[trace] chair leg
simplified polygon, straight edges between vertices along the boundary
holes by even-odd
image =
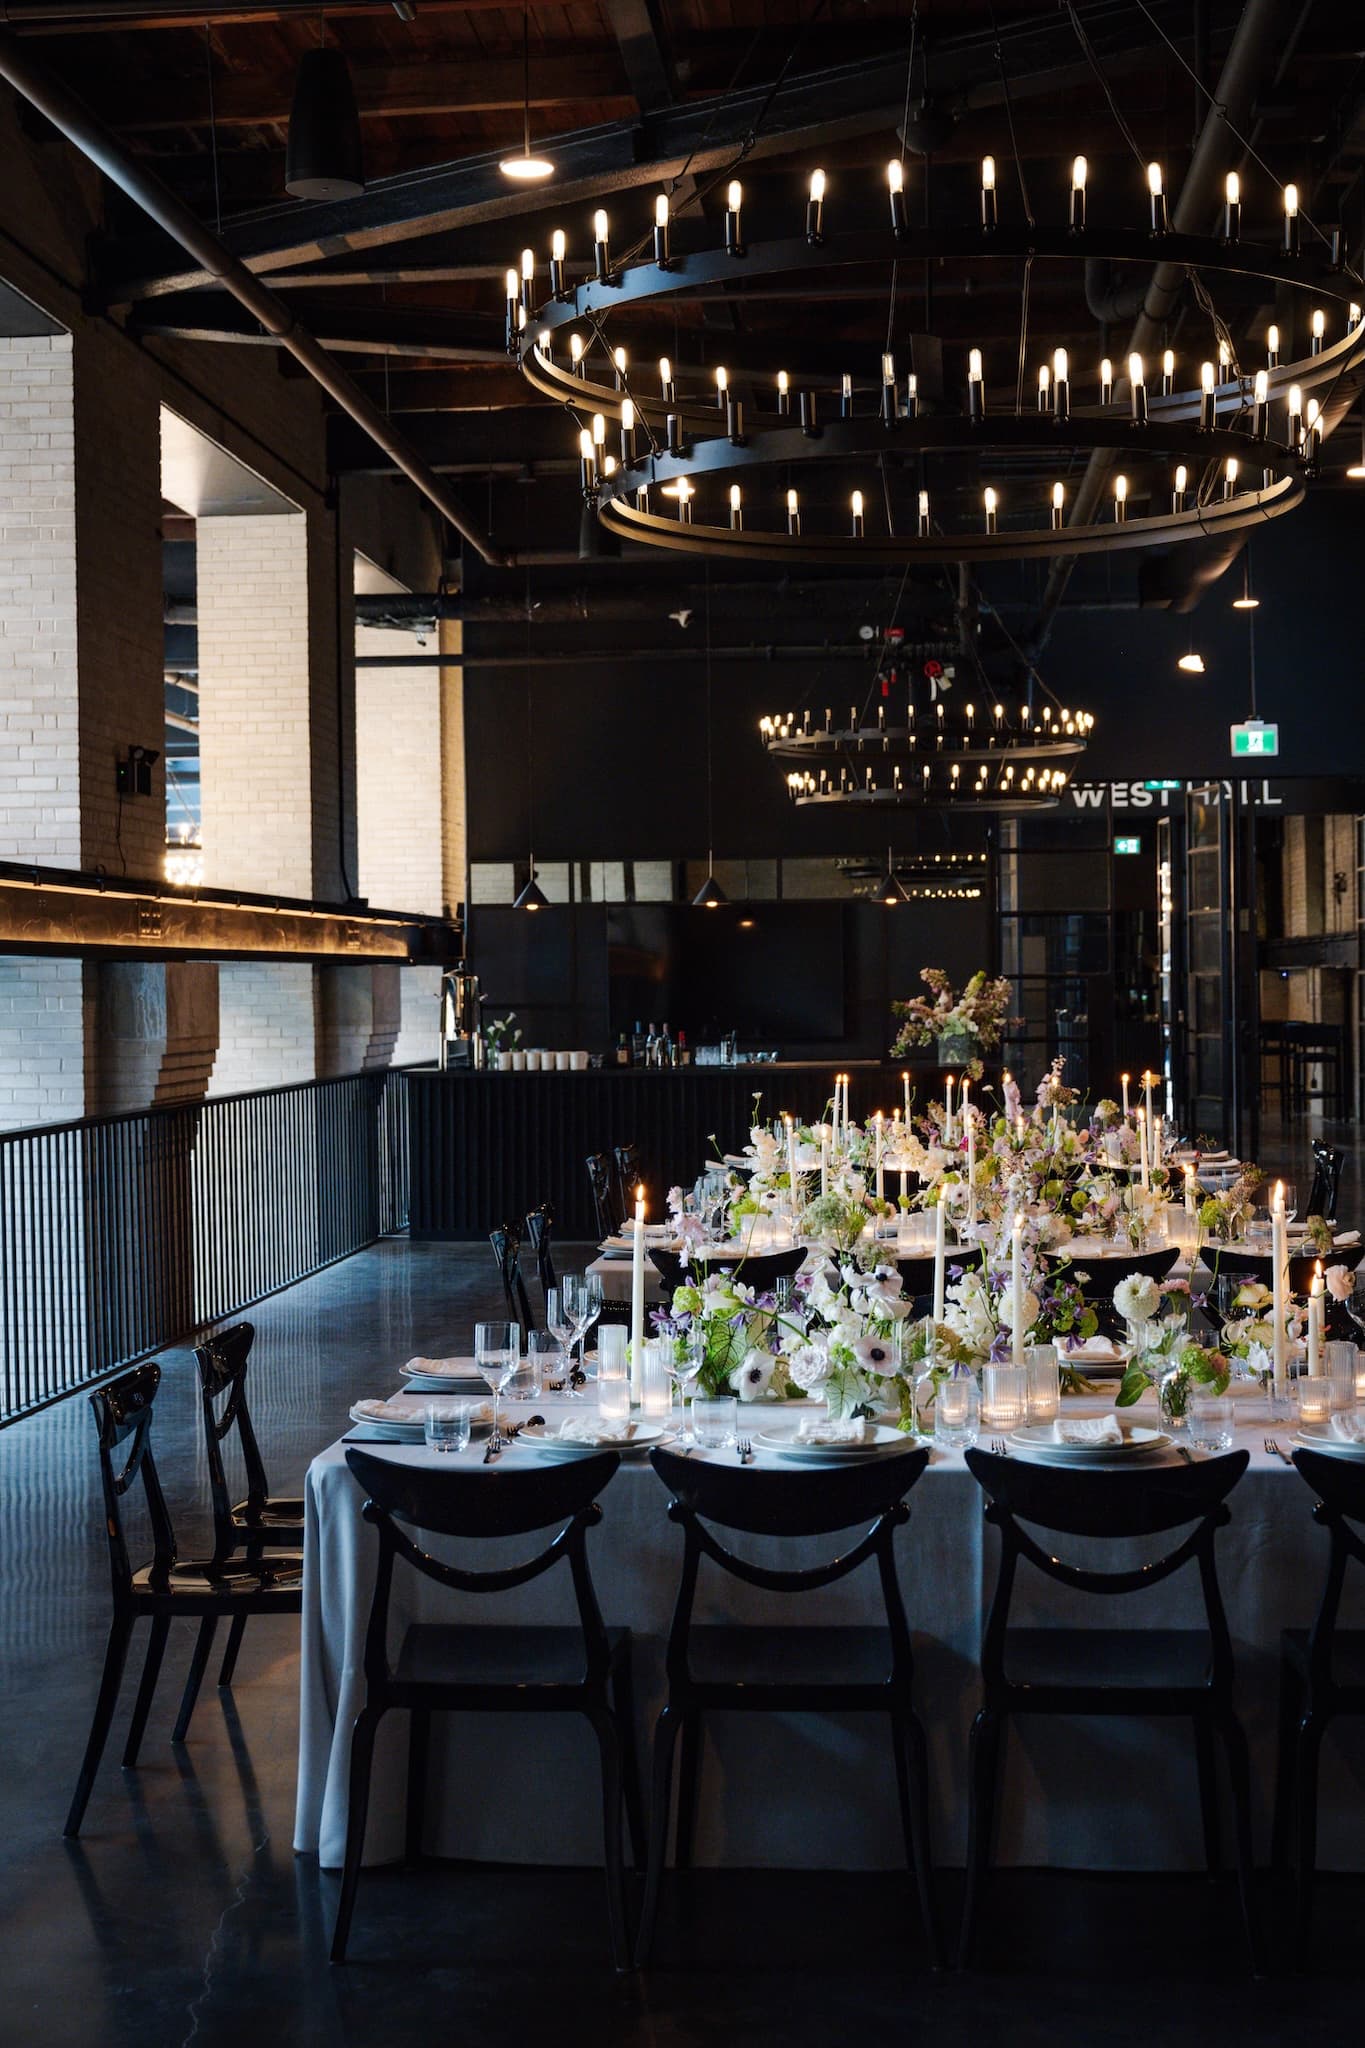
[[[964,1969],[970,1966],[981,1890],[990,1859],[1002,1724],[1000,1715],[985,1707],[977,1715],[971,1731],[969,1763],[968,1847],[957,1967]]]
[[[1217,1874],[1221,1866],[1221,1849],[1216,1762],[1211,1724],[1204,1715],[1195,1715],[1194,1731],[1200,1810],[1207,1870],[1211,1877]]]
[[[682,1720],[677,1710],[665,1704],[657,1720],[653,1742],[651,1801],[645,1886],[636,1946],[636,1967],[647,1967],[654,1933],[660,1885],[667,1846],[674,1752]]]
[[[430,1712],[425,1709],[412,1709],[409,1718],[409,1746],[406,1794],[405,1855],[407,1862],[416,1862],[421,1858],[425,1800],[430,1742]]]
[[[1288,1872],[1291,1827],[1297,1794],[1295,1779],[1296,1733],[1302,1707],[1302,1689],[1297,1671],[1285,1660],[1281,1665],[1278,1710],[1277,1754],[1272,1833],[1271,1861],[1273,1870],[1282,1877]]]
[[[240,1648],[244,1635],[248,1617],[244,1610],[234,1617],[231,1626],[229,1636],[217,1682],[219,1688],[231,1687]]]
[[[618,1972],[628,1971],[633,1963],[627,1917],[622,1841],[623,1805],[622,1746],[615,1716],[604,1705],[588,1714],[599,1743],[603,1812],[604,1858],[610,1938],[614,1965]]]
[[[151,1621],[148,1645],[133,1715],[128,1731],[122,1762],[125,1768],[135,1767],[158,1679],[170,1625],[170,1615],[155,1615]]]
[[[1236,1714],[1229,1709],[1218,1716],[1218,1726],[1227,1754],[1232,1784],[1237,1874],[1243,1920],[1254,1976],[1266,1975],[1266,1965],[1254,1890],[1254,1867],[1251,1813],[1251,1785],[1249,1756],[1245,1733]]]
[[[929,1829],[927,1748],[922,1724],[913,1711],[892,1714],[892,1723],[899,1798],[907,1859],[915,1873],[921,1912],[933,1968],[943,1968],[942,1947],[934,1901]]]
[[[179,1744],[185,1742],[197,1698],[210,1655],[218,1616],[209,1613],[202,1618],[179,1712],[172,1736],[172,1743]]]
[[[630,1653],[628,1648],[616,1669],[612,1683],[612,1698],[621,1740],[625,1804],[633,1867],[638,1872],[643,1870],[646,1858],[646,1840],[635,1721],[633,1676]]]
[[[75,1838],[79,1832],[107,1739],[117,1701],[133,1625],[133,1615],[116,1613],[111,1627],[100,1686],[87,1744],[76,1787],[63,1831],[66,1838]]]
[[[1297,1937],[1295,1952],[1299,1967],[1306,1967],[1310,1930],[1310,1910],[1315,1870],[1320,1750],[1324,1721],[1310,1710],[1299,1721],[1294,1749],[1297,1808],[1295,1836],[1296,1888],[1295,1920]]]
[[[330,1958],[336,1964],[344,1963],[359,1882],[366,1828],[375,1737],[383,1709],[373,1711],[367,1707],[361,1710],[353,1727],[348,1784],[348,1819],[342,1876]]]
[[[699,1712],[691,1711],[683,1718],[674,1862],[677,1869],[691,1868],[701,1765],[701,1718]]]

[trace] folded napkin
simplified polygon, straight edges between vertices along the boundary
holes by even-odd
[[[1069,1347],[1065,1338],[1055,1339],[1055,1349],[1063,1363],[1119,1363],[1125,1355],[1123,1348],[1107,1337],[1097,1335],[1085,1339],[1078,1345]]]
[[[1123,1432],[1117,1419],[1112,1414],[1101,1417],[1059,1420],[1055,1426],[1055,1439],[1058,1443],[1079,1446],[1121,1445],[1124,1441]]]
[[[864,1418],[833,1419],[827,1417],[803,1419],[795,1433],[794,1441],[812,1445],[827,1444],[860,1443],[868,1439],[868,1425]]]
[[[377,1422],[422,1426],[426,1408],[432,1399],[430,1395],[397,1394],[387,1399],[360,1399],[353,1406],[357,1417]],[[489,1401],[470,1406],[471,1424],[478,1425],[492,1420],[492,1406]]]
[[[608,1421],[596,1416],[571,1417],[562,1422],[558,1433],[560,1441],[590,1444],[607,1443],[627,1443],[633,1439],[637,1425],[630,1420]]]
[[[1354,1444],[1365,1444],[1365,1413],[1357,1409],[1353,1411],[1342,1411],[1333,1415],[1331,1421],[1332,1432],[1338,1439]]]
[[[1356,1245],[1360,1240],[1360,1234],[1357,1229],[1336,1234],[1333,1238],[1333,1244],[1335,1248],[1344,1248]]]
[[[472,1358],[415,1356],[407,1361],[402,1370],[406,1373],[427,1378],[446,1378],[468,1380],[479,1377]]]

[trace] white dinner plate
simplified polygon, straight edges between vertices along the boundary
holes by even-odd
[[[822,1444],[796,1441],[795,1432],[774,1430],[756,1431],[752,1440],[759,1448],[779,1455],[816,1463],[839,1463],[893,1450],[914,1449],[916,1440],[908,1434],[890,1426],[873,1424],[863,1441]]]
[[[421,1442],[424,1432],[424,1414],[427,1398],[405,1393],[383,1401],[354,1402],[349,1411],[350,1422],[383,1431],[395,1441]],[[472,1420],[472,1434],[477,1435],[491,1429],[491,1404],[485,1403],[489,1413],[481,1417],[476,1410]],[[448,1388],[441,1388],[441,1394],[453,1399]]]
[[[452,1358],[442,1360],[432,1359],[424,1362],[425,1369],[419,1369],[414,1361],[399,1367],[399,1374],[405,1385],[405,1390],[414,1394],[438,1393],[487,1396],[488,1388],[473,1366],[472,1360],[465,1358]]]
[[[1012,1432],[1009,1439],[1011,1446],[1026,1454],[1042,1455],[1053,1461],[1069,1463],[1111,1462],[1148,1454],[1168,1447],[1172,1440],[1167,1433],[1149,1426],[1120,1421],[1124,1443],[1069,1444],[1058,1440],[1054,1433],[1055,1425],[1050,1423],[1027,1425]]]
[[[625,1456],[638,1455],[672,1441],[675,1432],[666,1425],[636,1424],[634,1435],[627,1441],[603,1438],[599,1441],[561,1438],[554,1426],[546,1424],[528,1424],[519,1433],[517,1441],[553,1455],[572,1455],[610,1450]]]
[[[1365,1443],[1352,1443],[1334,1434],[1330,1424],[1299,1423],[1296,1433],[1296,1440],[1305,1447],[1354,1459],[1365,1459]]]

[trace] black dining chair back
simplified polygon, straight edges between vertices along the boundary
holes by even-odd
[[[1315,1168],[1304,1212],[1305,1216],[1320,1215],[1329,1222],[1336,1220],[1341,1176],[1344,1162],[1344,1150],[1316,1140],[1312,1144]]]
[[[1262,1954],[1253,1890],[1249,1763],[1246,1739],[1233,1705],[1233,1651],[1216,1570],[1215,1534],[1231,1520],[1227,1499],[1249,1465],[1245,1449],[1199,1462],[1131,1471],[1068,1469],[969,1448],[965,1460],[986,1497],[985,1518],[1000,1534],[1000,1556],[995,1588],[983,1635],[981,1664],[984,1698],[971,1735],[968,1861],[958,1961],[969,1964],[992,1840],[1001,1739],[1011,1715],[1188,1715],[1194,1725],[1207,1858],[1211,1870],[1218,1866],[1214,1734],[1223,1741],[1232,1783],[1239,1897],[1254,1969],[1260,1974]],[[1010,1617],[1019,1565],[1023,1564],[1074,1593],[1122,1597],[1147,1591],[1190,1566],[1197,1570],[1204,1624],[1197,1629],[1018,1628]],[[1096,1562],[1090,1549],[1070,1560],[1036,1538],[1032,1529],[1094,1545],[1143,1542],[1184,1532],[1172,1546],[1135,1564],[1130,1554],[1112,1568]]]
[[[657,1270],[667,1299],[671,1299],[674,1289],[710,1272],[726,1271],[761,1294],[772,1290],[779,1280],[795,1277],[807,1257],[803,1245],[767,1254],[717,1253],[704,1247],[693,1251],[688,1267],[684,1268],[679,1253],[651,1245],[648,1256]]]
[[[123,1755],[124,1767],[135,1766],[155,1691],[171,1620],[178,1613],[200,1619],[200,1629],[172,1740],[185,1740],[219,1616],[246,1613],[299,1614],[302,1594],[302,1560],[265,1557],[256,1562],[212,1559],[182,1563],[151,1447],[153,1405],[161,1379],[160,1367],[148,1362],[100,1388],[89,1397],[95,1421],[110,1566],[113,1614],[100,1686],[86,1748],[64,1831],[69,1838],[78,1834],[111,1727],[135,1622],[145,1616],[151,1624],[147,1653]],[[133,1568],[123,1522],[124,1503],[140,1481],[154,1549],[150,1564]]]
[[[668,1515],[684,1532],[683,1560],[666,1655],[668,1694],[654,1734],[649,1860],[636,1959],[643,1965],[652,1945],[669,1830],[675,1745],[682,1736],[675,1862],[680,1869],[690,1862],[701,1761],[701,1717],[715,1711],[790,1713],[885,1712],[890,1718],[907,1858],[914,1869],[925,1930],[935,1961],[939,1953],[931,1885],[925,1741],[912,1701],[913,1651],[896,1569],[894,1538],[911,1516],[906,1498],[927,1467],[928,1451],[922,1447],[893,1457],[794,1472],[711,1464],[659,1449],[650,1454],[654,1468],[671,1495]],[[886,1624],[877,1628],[697,1627],[693,1615],[702,1562],[770,1596],[815,1593],[871,1563],[878,1571]],[[787,1568],[739,1555],[717,1536],[716,1529],[778,1540],[811,1539],[862,1528],[859,1539],[820,1561]]]
[[[524,1340],[535,1326],[528,1293],[520,1265],[521,1243],[520,1225],[513,1220],[489,1232],[489,1237],[502,1286],[509,1319],[517,1321]]]
[[[622,1217],[613,1162],[607,1153],[593,1153],[586,1161],[599,1241],[620,1232],[622,1225]]]
[[[1230,1250],[1221,1246],[1206,1246],[1202,1258],[1216,1278],[1223,1276],[1234,1278],[1240,1284],[1244,1281],[1256,1281],[1268,1287],[1273,1284],[1273,1262],[1270,1254],[1253,1254]],[[1333,1248],[1325,1254],[1314,1252],[1291,1253],[1288,1263],[1289,1286],[1291,1293],[1306,1294],[1311,1286],[1316,1267],[1321,1258],[1324,1268],[1338,1266],[1355,1271],[1365,1255],[1365,1246]]]
[[[554,1209],[547,1200],[526,1215],[526,1235],[536,1260],[537,1272],[542,1294],[542,1305],[557,1283],[552,1254]]]
[[[346,1462],[366,1497],[362,1515],[378,1534],[379,1554],[364,1649],[365,1699],[352,1734],[345,1855],[332,1950],[333,1961],[344,1962],[363,1857],[375,1737],[381,1719],[392,1709],[411,1716],[407,1822],[408,1856],[419,1855],[432,1712],[577,1712],[587,1717],[598,1739],[603,1783],[605,1857],[612,1950],[620,1969],[629,1961],[621,1834],[624,1801],[638,1858],[643,1850],[634,1754],[629,1631],[604,1626],[589,1567],[586,1534],[603,1519],[598,1499],[618,1470],[619,1458],[611,1451],[518,1471],[435,1473],[351,1449]],[[388,1648],[395,1567],[401,1564],[440,1588],[491,1599],[536,1580],[566,1562],[573,1584],[576,1627],[413,1623],[394,1658]],[[430,1555],[418,1538],[422,1531],[475,1544],[539,1534],[549,1528],[558,1530],[549,1544],[514,1564],[464,1565]]]
[[[1086,1261],[1083,1252],[1048,1256],[1047,1265],[1050,1273],[1086,1274],[1083,1289],[1085,1300],[1095,1311],[1101,1335],[1116,1339],[1123,1334],[1124,1321],[1113,1306],[1113,1290],[1123,1280],[1136,1275],[1150,1277],[1159,1283],[1165,1280],[1180,1256],[1179,1246],[1173,1246],[1144,1253],[1124,1254]]]
[[[302,1498],[272,1496],[247,1401],[246,1378],[255,1327],[244,1321],[214,1333],[194,1350],[201,1390],[201,1412],[215,1535],[213,1561],[218,1565],[242,1550],[249,1562],[286,1550],[300,1564],[304,1533],[304,1504]],[[234,1617],[218,1681],[220,1688],[231,1684],[248,1617],[244,1609]],[[227,1478],[223,1447],[235,1432],[243,1465],[246,1488],[245,1497],[234,1503]]]
[[[1330,1548],[1322,1593],[1311,1629],[1284,1629],[1281,1640],[1279,1748],[1272,1853],[1275,1868],[1284,1870],[1292,1844],[1296,1881],[1297,1959],[1306,1966],[1311,1929],[1312,1888],[1316,1868],[1319,1752],[1326,1726],[1339,1715],[1365,1716],[1365,1631],[1340,1627],[1341,1604],[1349,1566],[1365,1566],[1365,1460],[1301,1447],[1293,1453],[1294,1465],[1317,1497],[1312,1517],[1329,1532]]]
[[[633,1141],[615,1146],[613,1155],[620,1216],[629,1220],[634,1214],[637,1188],[643,1185],[647,1179],[645,1163],[638,1144]]]

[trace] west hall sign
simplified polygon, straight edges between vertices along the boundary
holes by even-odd
[[[1281,780],[1234,779],[1147,780],[1110,782],[1071,782],[1063,793],[1063,804],[1082,811],[1108,808],[1113,811],[1183,812],[1186,793],[1197,793],[1208,804],[1237,803],[1244,808],[1302,814],[1353,813],[1365,806],[1365,784],[1338,778]]]

